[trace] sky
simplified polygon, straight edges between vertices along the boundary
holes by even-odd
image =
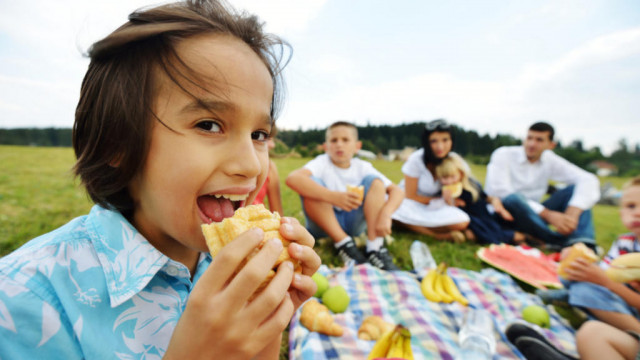
[[[499,133],[523,138],[529,125],[538,120],[548,121],[555,127],[558,139],[565,145],[580,139],[587,149],[597,145],[606,153],[616,149],[621,139],[632,145],[640,142],[640,0],[519,0],[447,1],[425,0],[230,0],[231,5],[258,15],[266,24],[267,31],[277,34],[291,44],[292,56],[285,72],[287,98],[284,110],[277,123],[280,129],[320,129],[337,120],[347,120],[359,125],[390,125],[443,118],[465,129],[492,135]],[[72,127],[81,82],[89,62],[83,55],[89,46],[125,22],[128,14],[140,7],[158,3],[136,0],[0,0],[0,128],[31,127]]]

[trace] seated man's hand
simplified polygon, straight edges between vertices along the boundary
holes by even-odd
[[[567,235],[571,234],[577,227],[578,223],[578,219],[571,215],[566,214],[561,212],[545,209],[541,214],[544,220],[555,227],[560,234]]]

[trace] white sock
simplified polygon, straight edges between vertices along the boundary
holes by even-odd
[[[382,237],[376,237],[376,238],[372,240],[368,240],[366,246],[366,250],[367,252],[378,251],[381,249],[384,243],[384,238]]]
[[[349,236],[347,236],[347,237],[340,241],[334,244],[335,248],[337,248],[343,245],[344,245],[350,241],[352,241],[352,238]]]

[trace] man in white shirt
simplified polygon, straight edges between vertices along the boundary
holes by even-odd
[[[591,247],[595,247],[593,223],[590,210],[600,198],[599,181],[596,176],[580,168],[552,152],[556,144],[553,140],[554,130],[548,123],[538,122],[530,127],[523,146],[507,146],[496,149],[493,153],[488,168],[484,187],[487,194],[501,198],[505,208],[514,216],[514,222],[509,224],[516,229],[543,241],[552,247],[564,247],[577,242],[582,242]],[[540,203],[547,191],[550,181],[565,183],[566,187],[553,193],[548,199]],[[554,226],[555,231],[548,226]]]

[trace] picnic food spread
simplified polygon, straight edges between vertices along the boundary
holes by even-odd
[[[343,330],[341,326],[335,322],[327,307],[321,304],[316,299],[311,299],[303,305],[300,319],[300,323],[310,331],[318,332],[330,336],[343,336]]]
[[[233,240],[239,235],[252,228],[258,227],[264,230],[264,237],[258,248],[244,260],[243,265],[256,254],[259,249],[268,241],[274,238],[280,239],[284,246],[273,268],[275,268],[284,261],[291,261],[294,265],[294,271],[300,272],[301,268],[299,262],[291,258],[288,251],[288,246],[290,242],[281,237],[279,230],[281,222],[279,213],[273,213],[266,209],[262,203],[258,205],[251,205],[237,209],[232,217],[226,218],[220,222],[216,222],[209,224],[204,224],[201,226],[203,234],[212,257],[216,256],[222,248]],[[275,275],[275,271],[272,270],[256,292],[257,293],[261,291]]]
[[[609,278],[615,281],[625,283],[632,281],[640,280],[640,253],[628,253],[620,256],[611,261],[610,266],[605,272]]]
[[[460,196],[462,193],[463,187],[461,181],[456,183],[442,186],[442,190],[443,192],[446,190],[450,192],[452,197],[452,198],[456,198]]]
[[[580,258],[592,263],[598,261],[599,259],[595,252],[589,248],[583,243],[576,243],[570,248],[569,252],[566,256],[560,263],[558,269],[558,274],[564,278],[568,278],[568,275],[565,271],[566,268],[577,259]]]

